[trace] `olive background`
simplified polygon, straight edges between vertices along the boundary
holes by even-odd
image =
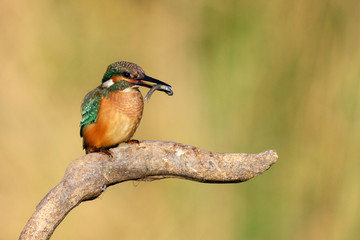
[[[145,106],[143,118],[134,139],[174,141],[218,152],[241,152],[254,153],[276,148],[280,159],[268,172],[245,183],[224,185],[199,183],[175,179],[147,182],[127,182],[111,187],[96,200],[82,203],[69,214],[56,230],[52,239],[268,239],[348,240],[360,238],[360,157],[359,150],[360,128],[359,90],[360,80],[360,2],[355,0],[285,1],[216,0],[182,1],[159,0],[93,1],[2,0],[0,4],[0,133],[0,239],[16,239],[40,200],[60,181],[68,164],[83,154],[79,133],[80,105],[84,95],[99,84],[107,66],[115,61],[124,60],[138,63],[147,74],[172,85],[175,94],[170,97],[162,92],[156,92]]]

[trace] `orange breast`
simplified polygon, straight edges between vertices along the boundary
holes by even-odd
[[[143,99],[141,93],[136,89],[132,89],[128,91],[109,92],[109,98],[105,98],[101,100],[98,114],[98,118],[96,122],[88,125],[84,130],[83,134],[84,140],[89,152],[96,151],[100,148],[107,148],[129,140],[135,132],[141,120],[143,109]]]

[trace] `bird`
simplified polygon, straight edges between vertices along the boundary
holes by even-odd
[[[144,102],[142,95],[139,90],[139,87],[144,87],[151,88],[146,98],[155,90],[160,90],[172,95],[172,91],[170,85],[147,75],[141,67],[134,63],[125,61],[119,61],[109,65],[103,77],[100,85],[91,91],[85,96],[81,105],[81,110],[80,135],[83,140],[83,148],[86,154],[94,152],[102,152],[112,157],[109,149],[117,146],[121,143],[127,142],[132,143],[130,140],[138,127],[143,114]]]

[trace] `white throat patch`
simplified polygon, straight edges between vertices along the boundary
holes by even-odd
[[[135,85],[130,87],[129,87],[123,90],[125,92],[129,92],[133,90],[134,89],[136,89],[140,86]]]
[[[113,80],[111,79],[108,80],[102,83],[102,87],[108,88],[114,84]]]

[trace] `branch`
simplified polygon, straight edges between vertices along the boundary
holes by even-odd
[[[206,183],[234,183],[243,182],[261,174],[277,161],[278,156],[274,150],[270,150],[257,154],[233,153],[214,153],[191,146],[172,142],[150,141],[142,141],[138,144],[126,144],[110,150],[114,158],[101,153],[94,153],[83,156],[73,161],[68,167],[63,178],[42,200],[38,205],[35,212],[24,227],[19,239],[49,239],[55,229],[72,209],[84,201],[97,198],[108,186],[130,180],[140,180],[145,181],[168,178],[179,178]]]

